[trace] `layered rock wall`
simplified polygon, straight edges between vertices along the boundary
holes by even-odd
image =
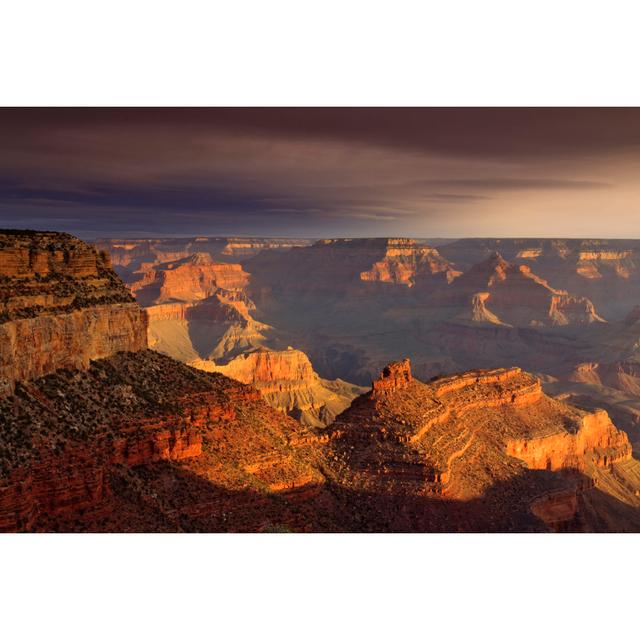
[[[615,427],[605,411],[597,409],[594,413],[583,415],[574,433],[564,431],[537,438],[508,440],[506,450],[508,455],[521,459],[532,469],[544,469],[552,471],[569,468],[584,470],[587,462],[587,455],[591,453],[591,460],[598,466],[607,467],[614,463],[630,459],[632,454],[632,450],[626,434]]]
[[[86,368],[91,359],[107,357],[121,351],[136,351],[146,347],[147,318],[126,288],[111,269],[108,255],[67,234],[39,232],[0,232],[0,396],[11,393],[17,381],[30,380],[53,372],[60,367]]]

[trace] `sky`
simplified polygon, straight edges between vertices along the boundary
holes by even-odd
[[[308,237],[566,237],[639,238],[640,228],[640,109],[540,108],[135,108],[4,109],[0,109],[0,227],[67,231],[85,238],[208,235],[242,235]]]

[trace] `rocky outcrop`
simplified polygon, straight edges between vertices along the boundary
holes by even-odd
[[[555,433],[536,438],[521,438],[507,441],[507,454],[523,460],[529,468],[555,470],[572,468],[584,471],[589,461],[605,467],[617,462],[630,459],[632,452],[627,435],[615,427],[603,409],[580,417],[575,426],[575,431]]]
[[[97,252],[88,245],[66,234],[35,232],[3,232],[0,237],[0,395],[11,393],[17,381],[25,381],[48,374],[62,367],[87,368],[91,359],[107,357],[120,351],[135,351],[146,347],[146,317],[123,284],[111,270],[108,255]]]
[[[19,386],[15,395],[0,402],[0,531],[33,530],[179,530],[186,524],[181,513],[193,524],[207,522],[207,531],[229,526],[220,518],[225,509],[242,511],[242,501],[229,508],[230,498],[223,504],[208,497],[208,481],[232,490],[252,484],[275,494],[322,483],[322,477],[307,461],[305,449],[313,440],[299,423],[278,414],[262,403],[256,390],[219,375],[199,372],[157,353],[145,350],[94,361],[86,371],[64,370]],[[201,501],[197,518],[192,505],[179,502],[183,484],[189,496]],[[246,514],[254,531],[262,520]],[[264,509],[276,509],[266,496]],[[268,467],[262,462],[267,452],[271,459]],[[153,478],[158,477],[159,486],[153,487]]]
[[[211,297],[221,290],[234,291],[242,291],[248,283],[248,275],[239,264],[215,263],[207,253],[197,253],[178,261],[165,263],[146,270],[141,280],[132,284],[131,290],[142,305],[159,304],[176,301],[191,302]]]
[[[63,367],[74,368],[88,368],[90,360],[107,357],[121,351],[136,351],[147,347],[146,319],[143,311],[134,304],[115,304],[77,310],[72,312],[11,321],[0,324],[0,395],[12,392],[16,381],[25,381],[45,375]]]
[[[423,282],[435,276],[440,276],[443,281],[450,282],[460,274],[452,265],[439,254],[437,250],[427,246],[420,246],[413,240],[404,238],[392,238],[387,240],[384,249],[384,254],[380,260],[374,263],[370,269],[360,273],[360,279],[367,282],[377,282],[403,285],[411,288],[418,282]]]
[[[247,350],[262,346],[268,342],[266,335],[272,327],[253,319],[251,312],[256,308],[245,292],[250,277],[239,264],[214,262],[208,253],[197,253],[179,261],[147,267],[139,272],[140,279],[129,285],[139,303],[145,307],[149,319],[148,340],[150,347],[185,362],[214,359],[228,360]]]
[[[98,251],[69,234],[44,232],[0,231],[0,322],[64,312],[100,305],[132,302],[133,298],[121,281],[112,270],[108,254]]]
[[[472,265],[484,260],[492,253],[498,251],[508,261],[531,266],[536,273],[554,286],[569,290],[575,295],[592,300],[601,314],[609,321],[622,319],[632,308],[640,293],[640,242],[635,240],[573,239],[490,239],[465,239],[446,244],[438,248],[442,255],[463,270],[469,269]]]
[[[500,254],[496,253],[483,262],[476,265],[454,281],[450,288],[443,292],[441,304],[462,306],[465,308],[456,317],[477,322],[489,322],[514,326],[557,326],[573,324],[587,324],[604,321],[596,312],[593,304],[587,298],[569,295],[566,291],[552,288],[546,281],[534,274],[528,266],[508,263]]]
[[[372,391],[374,395],[380,395],[408,387],[413,379],[409,359],[405,358],[404,360],[391,363],[384,368],[378,379],[373,381],[372,386]]]
[[[331,481],[366,495],[395,496],[396,510],[409,510],[414,520],[436,522],[443,511],[455,518],[452,501],[479,501],[472,508],[476,525],[486,517],[495,519],[497,513],[520,520],[520,528],[532,515],[543,529],[575,530],[586,525],[580,514],[580,496],[595,489],[598,469],[614,469],[621,479],[616,486],[626,502],[640,506],[632,488],[639,464],[631,459],[631,450],[626,434],[616,429],[604,411],[588,413],[549,398],[542,392],[540,380],[516,368],[472,371],[421,383],[411,376],[408,360],[390,365],[377,382],[384,385],[357,399],[331,426],[327,471]],[[431,501],[412,503],[419,495]],[[372,510],[377,499],[370,497]],[[397,517],[387,513],[382,519]],[[379,498],[378,509],[385,502]]]
[[[366,389],[338,380],[329,381],[321,379],[314,370],[306,354],[298,350],[290,348],[283,351],[276,351],[262,348],[239,355],[224,365],[217,365],[212,361],[192,361],[191,365],[206,371],[216,371],[236,380],[254,386],[260,393],[267,403],[276,409],[294,417],[304,424],[321,427],[331,423],[336,416],[349,406],[352,400]]]

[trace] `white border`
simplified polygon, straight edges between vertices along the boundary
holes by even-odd
[[[449,2],[426,0],[309,0],[240,0],[233,2],[214,0],[116,0],[97,2],[82,0],[25,0],[3,3],[0,9],[2,74],[0,88],[0,105],[137,106],[141,105],[318,106],[343,105],[384,106],[409,105],[450,106],[639,105],[640,92],[637,76],[639,8],[633,1],[553,0],[456,0]]]

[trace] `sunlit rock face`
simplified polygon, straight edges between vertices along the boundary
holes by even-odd
[[[544,393],[540,379],[517,366],[485,368],[438,376],[424,383],[408,358],[383,360],[367,392],[343,381],[322,379],[303,350],[250,345],[257,334],[282,333],[266,322],[250,296],[254,272],[238,264],[221,264],[197,253],[138,273],[141,289],[149,292],[150,336],[175,349],[179,334],[199,357],[202,371],[146,348],[146,317],[109,266],[109,257],[64,234],[3,234],[2,309],[0,352],[6,377],[0,405],[0,531],[640,531],[640,464],[633,457],[629,439],[600,407],[578,408]],[[606,333],[608,347],[630,356],[612,361],[582,359],[577,365],[559,352],[574,379],[569,384],[634,391],[638,373],[633,354],[637,312],[621,323],[575,322],[585,310],[552,305],[567,294],[497,256],[490,265],[423,287],[418,276],[410,287],[400,266],[371,267],[393,257],[394,243],[383,243],[388,253],[367,264],[381,279],[363,280],[359,269],[337,299],[321,294],[313,313],[351,340],[338,310],[361,322],[374,349],[370,364],[391,350],[439,338],[438,349],[454,326],[470,331],[462,344],[461,334],[449,334],[459,351],[477,352],[484,344],[479,330],[496,332],[490,350],[524,332],[543,362],[555,347],[548,337],[577,326]],[[573,322],[521,329],[508,312],[515,303],[530,314],[566,314]],[[211,340],[220,357],[201,357],[205,339]],[[449,317],[469,303],[476,319]],[[563,333],[567,345],[580,334]],[[426,315],[440,333],[420,321]],[[170,332],[184,326],[184,334]]]
[[[586,530],[598,526],[593,518],[593,504],[598,504],[604,518],[603,491],[623,502],[634,523],[639,522],[637,491],[639,463],[631,458],[631,448],[626,434],[615,427],[605,411],[585,412],[544,395],[539,379],[517,368],[469,371],[423,383],[413,377],[408,359],[389,364],[374,383],[371,392],[360,397],[332,424],[327,467],[329,478],[344,489],[346,505],[355,494],[362,502],[361,507],[382,529],[427,528],[434,530],[505,530],[511,526],[520,530]],[[613,526],[634,528],[624,517]]]
[[[110,267],[107,255],[66,234],[5,233],[0,236],[1,298],[3,313],[0,334],[3,395],[0,399],[0,531],[110,531],[259,530],[281,521],[304,528],[312,523],[284,498],[290,493],[313,495],[324,482],[308,448],[318,443],[321,436],[265,404],[256,389],[215,373],[201,372],[146,348],[147,332],[146,315]],[[234,314],[243,316],[242,300],[229,302]],[[166,310],[169,315],[183,312],[178,302],[178,309]],[[224,269],[225,285],[232,286]],[[196,268],[206,267],[198,258]]]
[[[145,305],[149,321],[149,346],[202,370],[220,372],[242,382],[254,384],[270,405],[307,425],[322,426],[330,423],[364,388],[339,380],[323,380],[315,373],[307,356],[300,350],[279,348],[270,337],[274,328],[251,317],[256,306],[246,293],[250,277],[240,264],[214,262],[208,253],[197,253],[177,261],[147,267],[140,275],[140,279],[129,286],[139,302]]]
[[[91,359],[107,357],[120,351],[134,351],[147,347],[147,318],[124,285],[112,270],[108,256],[67,234],[36,232],[0,232],[0,394],[12,392],[16,381],[29,380],[52,372],[61,367],[86,368]]]
[[[301,351],[290,348],[281,352],[262,348],[239,355],[224,365],[217,365],[213,362],[201,361],[192,361],[191,365],[207,371],[216,371],[241,382],[253,385],[270,406],[299,420],[304,424],[320,427],[331,423],[335,417],[350,405],[351,401],[367,389],[339,380],[324,380],[315,372],[307,356]]]
[[[384,241],[380,248],[385,254],[367,270],[360,273],[360,280],[368,282],[377,282],[402,285],[410,287],[436,277],[450,282],[461,273],[453,269],[451,264],[440,255],[436,249],[426,246],[419,246],[413,239],[391,238]]]
[[[244,289],[248,283],[248,275],[239,264],[215,263],[207,253],[196,253],[179,260],[149,267],[143,273],[141,279],[131,285],[131,289],[141,304],[161,304],[167,302],[192,302],[208,298],[220,290],[239,291]]]
[[[120,353],[91,363],[87,370],[65,369],[27,383],[18,383],[17,394],[0,401],[0,531],[183,531],[258,530],[274,520],[289,522],[301,517],[286,501],[287,492],[309,490],[312,495],[324,480],[313,464],[309,448],[318,439],[302,425],[265,405],[256,390],[218,374],[200,372],[151,350]]]

